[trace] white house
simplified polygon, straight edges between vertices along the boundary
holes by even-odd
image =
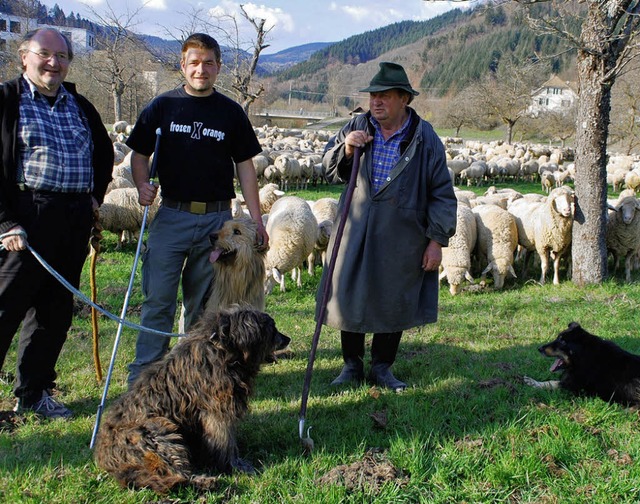
[[[57,29],[71,40],[74,51],[78,52],[89,51],[93,50],[95,43],[95,35],[89,30],[82,28],[63,27],[37,23],[34,19],[0,12],[0,50],[6,50],[6,45],[8,41],[19,39],[26,33],[31,30],[42,27],[49,27]]]
[[[541,87],[533,92],[532,97],[532,103],[528,111],[535,116],[544,111],[560,111],[570,109],[577,99],[577,86],[573,83],[561,80],[557,75],[552,75]]]

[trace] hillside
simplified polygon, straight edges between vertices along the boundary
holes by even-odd
[[[498,67],[501,60],[511,59],[519,62],[544,61],[551,71],[568,80],[574,80],[574,52],[568,50],[557,36],[536,34],[527,24],[524,12],[518,5],[504,4],[497,6],[481,6],[467,10],[455,9],[427,21],[405,21],[350,37],[318,51],[307,60],[275,74],[269,81],[269,86],[277,89],[281,98],[293,98],[313,102],[332,103],[336,106],[352,107],[359,98],[353,98],[377,70],[379,61],[390,60],[404,65],[411,79],[419,88],[424,96],[439,97],[462,89]]]

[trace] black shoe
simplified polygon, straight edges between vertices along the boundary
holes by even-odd
[[[371,384],[390,389],[396,392],[401,392],[407,388],[407,384],[395,378],[390,369],[390,364],[384,363],[379,363],[373,365],[369,375],[369,380]]]
[[[336,386],[351,383],[361,384],[364,380],[364,372],[362,360],[350,360],[345,363],[341,372],[331,383],[332,386]]]

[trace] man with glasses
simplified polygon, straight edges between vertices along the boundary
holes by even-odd
[[[113,166],[113,147],[98,112],[88,100],[77,93],[73,84],[64,81],[73,57],[71,42],[54,28],[40,28],[25,35],[18,49],[23,71],[22,76],[0,85],[0,368],[13,338],[22,323],[17,353],[17,370],[14,389],[17,400],[15,412],[32,411],[50,418],[68,418],[73,412],[52,397],[56,377],[55,366],[72,321],[73,295],[41,266],[27,249],[27,244],[68,281],[77,288],[87,252],[94,212],[103,199]]]

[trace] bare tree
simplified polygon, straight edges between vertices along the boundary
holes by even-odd
[[[488,115],[494,117],[507,127],[507,143],[512,144],[514,126],[526,113],[531,103],[533,90],[537,89],[542,82],[542,76],[546,75],[543,65],[530,63],[521,65],[514,62],[500,60],[496,73],[490,72],[477,84],[474,95],[476,102]]]
[[[610,134],[611,138],[611,142],[619,145],[624,150],[625,154],[630,155],[640,147],[640,125],[639,121],[640,115],[640,76],[637,68],[633,73],[625,74],[623,78],[618,78],[612,92],[612,118]]]
[[[103,26],[104,32],[96,36],[96,49],[87,60],[93,77],[104,89],[108,91],[113,101],[113,113],[114,121],[120,121],[123,115],[122,104],[123,97],[130,87],[140,82],[141,63],[133,58],[145,49],[139,39],[133,31],[137,22],[137,18],[144,5],[132,12],[127,10],[124,14],[117,14],[108,2],[105,11],[101,14],[92,9],[92,13],[95,18],[95,22]]]
[[[455,135],[459,137],[460,129],[464,126],[473,126],[481,130],[487,130],[495,128],[498,124],[493,116],[492,118],[485,107],[484,99],[481,92],[475,84],[464,89],[456,95],[446,97],[438,115],[437,121],[439,126],[449,128],[454,128],[456,132]]]
[[[552,110],[542,114],[543,119],[545,122],[545,130],[552,140],[557,140],[561,142],[561,146],[565,147],[566,141],[575,135],[576,131],[577,104],[574,103],[572,106],[564,109],[556,110]]]
[[[191,34],[198,31],[212,34],[219,42],[223,51],[223,66],[226,71],[222,72],[217,82],[221,88],[232,92],[243,109],[247,114],[250,107],[261,95],[266,90],[262,84],[255,84],[254,79],[261,52],[270,45],[266,42],[268,34],[271,29],[266,27],[266,20],[258,17],[252,17],[247,11],[244,4],[239,4],[240,16],[251,25],[255,33],[255,38],[249,41],[244,40],[238,18],[235,14],[224,14],[198,7],[182,14],[186,21],[181,28],[164,28],[168,35],[174,39],[182,42]]]

